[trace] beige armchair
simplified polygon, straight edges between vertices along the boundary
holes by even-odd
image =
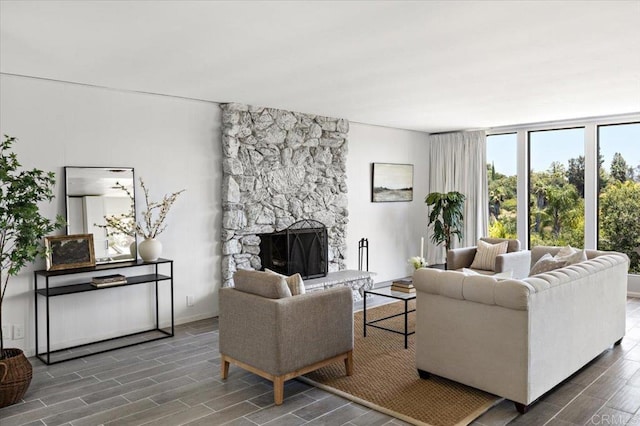
[[[353,325],[353,306],[351,289],[344,287],[292,296],[283,277],[258,271],[239,270],[234,275],[235,288],[222,288],[219,293],[220,298],[219,321],[219,346],[221,357],[221,379],[227,379],[230,363],[270,380],[274,385],[274,400],[276,405],[282,404],[284,396],[284,382],[288,380],[334,362],[344,361],[347,375],[352,375]]]
[[[531,260],[531,251],[520,251],[520,242],[516,239],[488,238],[481,238],[479,239],[490,244],[496,244],[504,241],[508,241],[507,253],[496,256],[494,269],[490,270],[483,270],[473,269],[479,273],[489,275],[505,272],[510,270],[513,271],[513,279],[519,279],[527,277],[529,273]],[[452,270],[458,270],[464,268],[470,269],[475,257],[477,250],[477,246],[452,249],[447,252],[447,269]]]

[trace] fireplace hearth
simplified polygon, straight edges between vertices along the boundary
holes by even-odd
[[[266,234],[260,234],[260,256],[262,267],[286,275],[300,273],[303,278],[314,278],[327,276],[328,270],[328,239],[327,228],[320,222],[313,220],[300,220],[282,231]]]

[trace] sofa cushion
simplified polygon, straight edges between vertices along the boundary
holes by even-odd
[[[534,265],[545,253],[549,253],[553,256],[558,254],[562,247],[554,246],[535,246],[531,248],[531,264]],[[586,249],[584,251],[586,256],[588,260],[610,253],[605,251]]]
[[[285,279],[285,281],[291,292],[293,296],[304,294],[306,293],[306,291],[302,277],[299,273],[294,274],[290,276],[283,275],[269,269],[265,268],[265,272],[277,275]]]
[[[565,260],[559,259],[554,258],[551,254],[547,253],[541,257],[531,269],[530,276],[531,276],[561,268],[567,265],[567,263]]]
[[[587,260],[587,256],[584,250],[573,248],[569,245],[565,247],[562,247],[554,257],[557,260],[566,262],[566,265],[570,265],[581,262]]]
[[[507,246],[507,253],[515,252],[520,251],[520,244],[519,240],[515,239],[494,238],[488,237],[483,237],[479,239],[490,244],[495,244],[500,243],[506,241],[508,245]]]
[[[279,299],[292,296],[291,292],[283,277],[275,274],[260,271],[248,270],[239,270],[235,272],[233,277],[235,289],[244,292],[272,299]]]
[[[495,270],[496,257],[507,252],[508,242],[504,241],[496,244],[491,244],[479,239],[477,246],[475,257],[470,267],[472,269]]]

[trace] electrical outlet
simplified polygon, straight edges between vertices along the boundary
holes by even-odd
[[[12,337],[10,332],[11,328],[9,325],[4,325],[3,327],[2,325],[2,330],[3,340],[12,340],[11,336]]]
[[[193,307],[194,305],[194,296],[192,295],[187,295],[186,299],[188,300],[186,302],[188,307]]]
[[[13,340],[24,339],[24,326],[22,325],[14,325],[13,328]]]

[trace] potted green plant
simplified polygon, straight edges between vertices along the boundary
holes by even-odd
[[[457,235],[458,241],[461,241],[463,234],[463,215],[465,196],[456,190],[448,193],[431,192],[425,199],[426,204],[432,208],[429,217],[428,227],[433,227],[433,234],[431,239],[434,244],[439,245],[444,242],[447,252],[451,247],[452,237]]]
[[[52,201],[55,177],[52,172],[46,173],[37,169],[19,171],[20,165],[15,154],[10,149],[16,138],[5,135],[0,145],[0,408],[10,405],[20,400],[30,384],[33,368],[21,349],[5,348],[2,332],[2,306],[10,277],[18,274],[22,268],[43,254],[44,250],[41,241],[44,236],[64,225],[64,219],[58,215],[54,222],[42,216],[39,211],[38,202]]]

